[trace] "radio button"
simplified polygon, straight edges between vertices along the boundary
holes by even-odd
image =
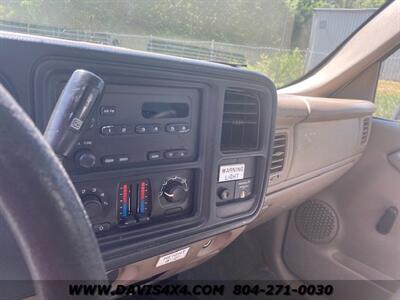
[[[186,133],[190,131],[190,128],[188,124],[180,124],[178,127],[178,132],[181,133]]]
[[[148,160],[156,160],[161,159],[161,153],[159,152],[149,152],[147,156],[148,158]]]
[[[107,125],[101,127],[101,134],[106,136],[125,135],[130,133],[131,129],[132,128],[128,125]]]
[[[107,126],[102,126],[101,129],[101,134],[106,136],[115,135],[117,130],[116,131],[116,127],[113,125],[105,125]]]
[[[150,128],[150,132],[153,133],[159,133],[160,131],[160,126],[158,125],[151,125]]]
[[[175,124],[170,124],[166,125],[166,131],[169,133],[186,133],[190,131],[190,127],[189,124],[185,123],[181,123],[177,124],[173,123]]]
[[[129,162],[129,157],[125,155],[121,156],[118,156],[117,161],[118,159],[118,163],[125,163]]]
[[[174,151],[169,151],[165,152],[164,156],[169,159],[174,158]]]
[[[161,126],[158,124],[151,124],[147,125],[137,125],[135,128],[135,132],[139,134],[155,134],[160,132],[161,130]]]
[[[114,106],[102,106],[100,110],[101,115],[105,115],[109,116],[117,114],[116,113],[116,107]]]
[[[143,134],[147,133],[147,129],[146,126],[142,125],[137,125],[135,128],[135,132],[139,134]]]
[[[131,129],[132,128],[128,125],[118,125],[117,128],[117,134],[122,135],[129,134]]]
[[[102,163],[105,165],[112,165],[116,163],[116,161],[115,157],[107,156],[108,157],[103,157],[102,159]]]
[[[166,131],[170,133],[175,133],[177,131],[176,128],[176,124],[168,124],[166,127]]]
[[[184,158],[188,155],[188,151],[183,149],[181,150],[176,150],[166,151],[164,154],[164,156],[168,159],[175,159]]]
[[[188,156],[188,151],[186,150],[177,150],[175,153],[175,157],[178,158],[183,158],[187,156]]]

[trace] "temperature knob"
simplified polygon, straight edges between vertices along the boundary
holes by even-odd
[[[189,191],[189,190],[186,179],[184,179],[180,177],[175,177],[168,179],[162,186],[160,194],[163,197],[169,202],[181,202],[185,201],[188,195]]]

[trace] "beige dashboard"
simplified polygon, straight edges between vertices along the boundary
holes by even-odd
[[[263,209],[258,218],[249,228],[271,219],[280,213],[297,205],[329,185],[346,173],[360,158],[368,142],[371,120],[371,116],[375,110],[375,105],[368,101],[359,100],[310,97],[279,94],[278,99],[278,106],[275,138],[285,138],[285,147],[276,150],[284,151],[282,165],[278,172],[271,171],[267,192],[264,202]]]

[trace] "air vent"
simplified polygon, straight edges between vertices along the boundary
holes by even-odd
[[[363,119],[362,123],[361,140],[361,145],[363,145],[367,143],[368,139],[369,132],[370,128],[370,117],[367,117]]]
[[[270,174],[274,174],[282,171],[284,167],[285,160],[287,147],[287,135],[282,133],[277,133],[274,138],[272,156],[270,172]]]
[[[240,91],[228,90],[225,94],[222,131],[221,142],[221,151],[225,153],[230,152],[235,152],[252,151],[258,149],[259,139],[259,110],[260,106],[258,97],[252,93]]]

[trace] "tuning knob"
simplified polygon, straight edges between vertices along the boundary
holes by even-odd
[[[95,195],[87,195],[82,198],[82,199],[84,207],[90,219],[92,220],[97,217],[101,216],[103,212],[103,207],[100,199]]]
[[[169,179],[163,184],[160,195],[161,194],[168,202],[181,202],[185,201],[188,195],[189,190],[188,187],[186,180],[179,177],[175,177],[170,179]]]
[[[84,150],[79,152],[78,152],[76,156],[76,160],[79,165],[80,166],[84,168],[90,169],[90,168],[94,167],[94,166],[96,162],[96,158],[94,154],[88,150]]]

